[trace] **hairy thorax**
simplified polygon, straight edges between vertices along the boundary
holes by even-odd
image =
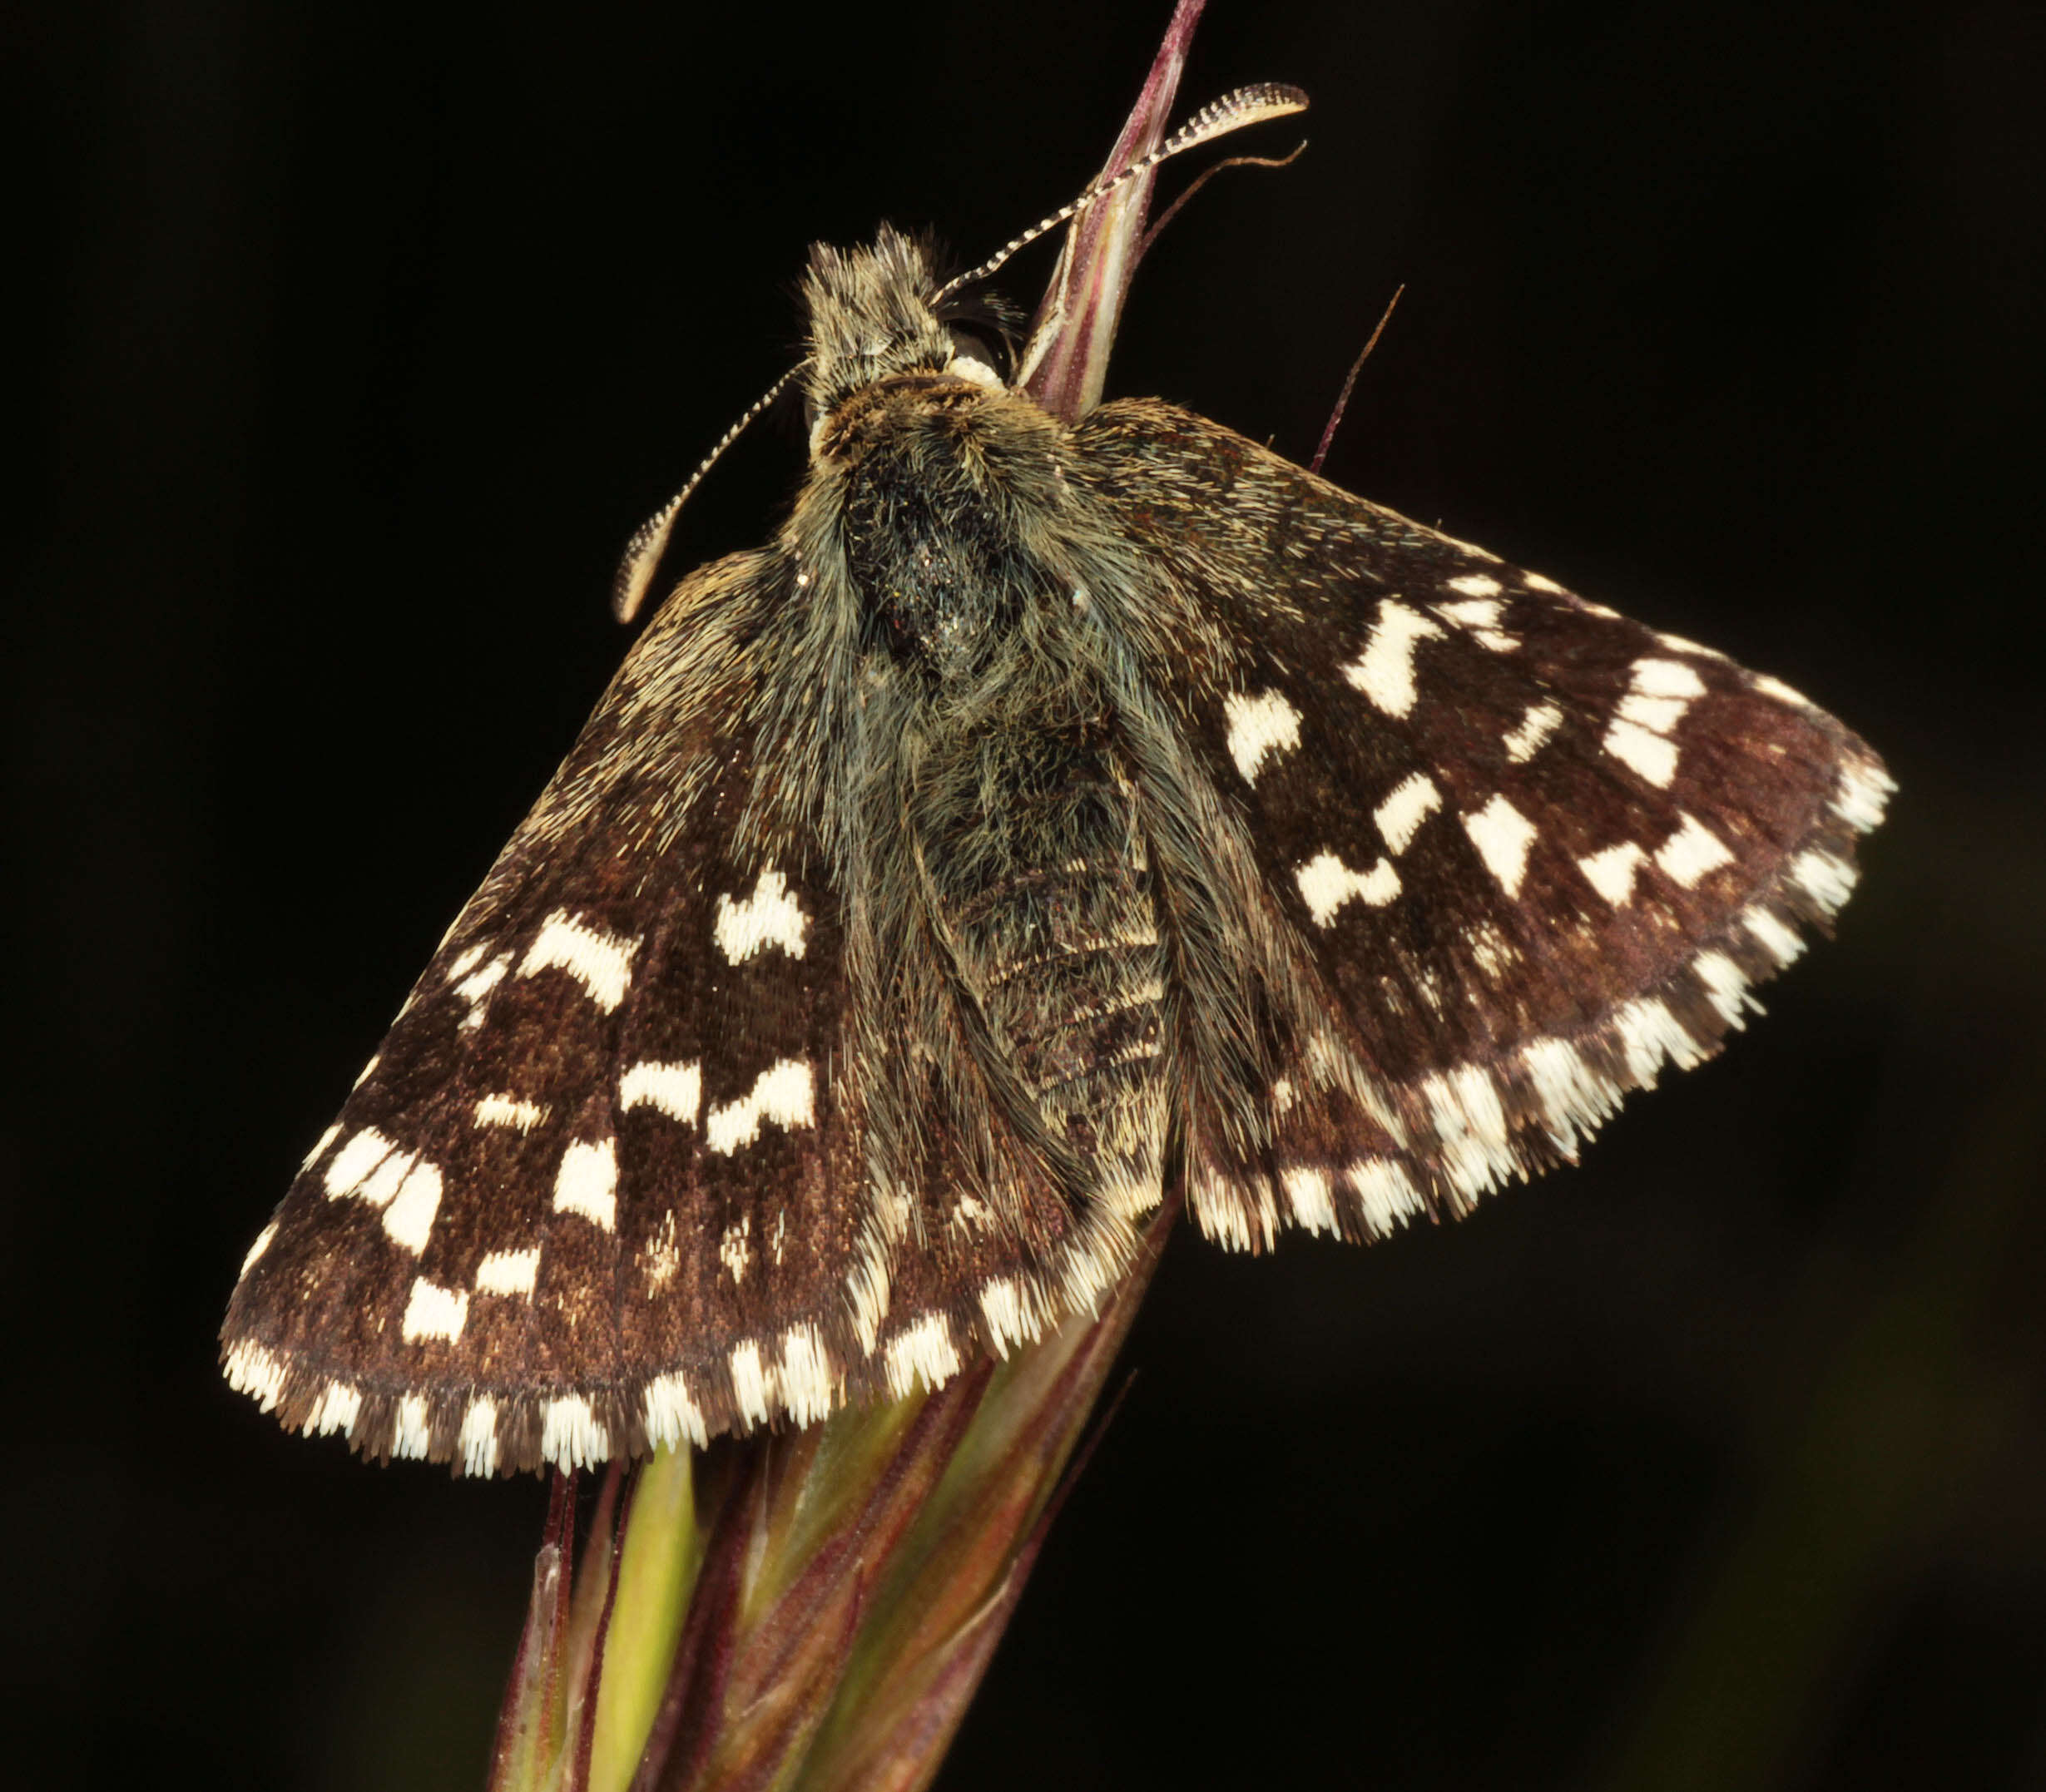
[[[958,986],[985,1021],[984,1048],[998,1052],[1087,1187],[1154,1174],[1160,1113],[1156,1064],[1162,1048],[1162,972],[1155,903],[1132,779],[1078,592],[1022,538],[1017,517],[1058,485],[1059,428],[1033,405],[944,375],[910,375],[877,383],[829,418],[820,439],[843,471],[843,551],[864,611],[864,643],[891,704],[895,790],[934,927]]]

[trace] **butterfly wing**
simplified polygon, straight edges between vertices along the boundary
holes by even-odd
[[[1459,1210],[1494,1183],[1563,1158],[1631,1091],[1711,1054],[1751,1004],[1748,989],[1798,955],[1800,926],[1826,924],[1854,886],[1854,838],[1878,823],[1890,784],[1873,753],[1839,723],[1781,683],[1573,597],[1553,582],[1349,494],[1219,426],[1174,408],[1141,400],[1104,406],[1077,433],[1088,480],[1160,581],[1147,601],[1162,624],[1134,633],[1147,690],[1170,710],[1213,818],[1216,862],[1241,867],[1232,898],[1274,942],[1256,968],[1269,1012],[1243,1114],[1192,1114],[1191,1204],[1207,1231],[1237,1245],[1263,1245],[1282,1223],[1367,1236],[1428,1210]]]
[[[469,1473],[584,1463],[784,1419],[808,1423],[860,1393],[943,1382],[977,1350],[1002,1351],[1114,1283],[1137,1246],[1137,1221],[1038,1176],[980,1092],[988,1062],[972,1047],[973,999],[944,976],[918,925],[899,926],[884,978],[859,951],[841,864],[825,838],[856,743],[832,745],[832,703],[856,681],[833,674],[831,628],[857,607],[825,595],[787,547],[718,562],[686,581],[634,649],[552,781],[441,944],[380,1048],[246,1259],[222,1334],[227,1376],[296,1429],[343,1433],[364,1454],[453,1459]]]

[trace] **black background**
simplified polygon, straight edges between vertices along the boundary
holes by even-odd
[[[1398,283],[1407,296],[1360,385],[1329,469],[1346,483],[1808,690],[1885,751],[1904,790],[1838,938],[1769,992],[1770,1019],[1614,1124],[1582,1169],[1369,1252],[1295,1241],[1262,1262],[1177,1239],[1128,1351],[1139,1379],[1062,1521],[946,1774],[945,1786],[1999,1787],[2046,1782],[2046,1229],[2042,1165],[2042,722],[2035,508],[2046,172],[2036,121],[2046,22],[2024,6],[1216,3],[1197,41],[1186,103],[1256,78],[1300,82],[1315,108],[1242,147],[1312,146],[1290,171],[1224,176],[1176,224],[1138,279],[1110,390],[1164,394],[1305,457],[1347,364]],[[929,222],[976,257],[1075,192],[1113,139],[1169,9],[1155,4],[616,9],[186,4],[17,12],[5,72],[13,436],[31,463],[9,489],[8,855],[32,907],[11,931],[6,1178],[5,1684],[32,1708],[10,1741],[78,1785],[181,1773],[215,1787],[477,1786],[543,1507],[538,1483],[472,1485],[284,1435],[218,1382],[212,1336],[243,1250],[622,651],[602,599],[616,547],[789,358],[805,244]],[[679,564],[758,540],[801,468],[799,432],[770,423],[741,445],[691,507]]]

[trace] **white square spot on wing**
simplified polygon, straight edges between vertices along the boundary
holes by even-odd
[[[1660,869],[1682,889],[1691,889],[1712,871],[1733,862],[1734,854],[1714,834],[1690,814],[1680,812],[1680,826],[1655,853],[1655,861]]]
[[[526,1133],[543,1123],[548,1114],[547,1106],[503,1093],[482,1096],[475,1105],[473,1123],[478,1127],[503,1127]]]
[[[712,1151],[728,1155],[757,1138],[763,1123],[770,1120],[785,1129],[815,1125],[814,1081],[811,1067],[805,1061],[785,1058],[757,1077],[751,1092],[735,1102],[711,1108],[706,1121],[706,1141]]]
[[[695,1124],[701,1109],[701,1067],[698,1062],[660,1062],[649,1061],[632,1066],[620,1080],[618,1100],[621,1111],[646,1105],[683,1124]]]
[[[1278,691],[1271,689],[1251,696],[1229,692],[1224,701],[1228,750],[1245,782],[1252,785],[1266,758],[1295,750],[1299,747],[1300,713]]]
[[[477,1292],[530,1297],[535,1291],[541,1252],[539,1246],[520,1250],[504,1250],[488,1253],[480,1260],[474,1277]]]
[[[1677,746],[1662,735],[1623,720],[1617,720],[1608,726],[1601,743],[1606,751],[1627,765],[1648,783],[1666,790],[1674,780],[1678,756]]]
[[[1441,806],[1442,798],[1439,790],[1426,774],[1416,772],[1401,782],[1374,811],[1374,820],[1390,853],[1395,856],[1403,854],[1426,816]]]
[[[344,1144],[327,1168],[322,1181],[328,1198],[337,1199],[360,1193],[367,1179],[399,1149],[394,1142],[374,1128],[366,1127],[354,1134]],[[398,1178],[393,1178],[384,1200],[395,1193]]]
[[[1563,711],[1556,703],[1545,701],[1530,705],[1514,730],[1501,739],[1508,760],[1515,763],[1526,763],[1548,740],[1563,720]]]
[[[245,1255],[239,1273],[245,1277],[251,1267],[268,1250],[277,1235],[278,1225],[274,1220],[265,1226]]]
[[[381,1220],[384,1231],[394,1241],[416,1255],[424,1250],[443,1194],[443,1177],[438,1167],[428,1161],[419,1161],[411,1163]]]
[[[615,1230],[617,1167],[614,1140],[607,1138],[592,1141],[574,1141],[567,1146],[556,1176],[552,1205],[555,1211],[581,1214],[607,1232]]]
[[[1538,829],[1501,795],[1495,795],[1483,809],[1463,816],[1464,827],[1486,866],[1509,898],[1516,897],[1524,875],[1528,854]]]
[[[632,961],[642,943],[574,918],[564,910],[557,910],[548,917],[519,967],[518,974],[523,978],[550,968],[560,968],[577,982],[601,1010],[607,1013],[617,1009],[629,986]]]
[[[469,1298],[468,1291],[444,1289],[424,1277],[415,1279],[401,1326],[401,1336],[407,1344],[430,1339],[458,1341],[464,1329]]]
[[[1400,719],[1410,712],[1415,701],[1414,654],[1419,642],[1431,638],[1446,638],[1445,631],[1434,621],[1394,598],[1382,600],[1363,653],[1356,661],[1342,668],[1344,677],[1384,714]]]
[[[1473,598],[1494,597],[1503,588],[1499,580],[1489,575],[1476,574],[1462,576],[1445,581],[1444,588]]]
[[[780,871],[770,866],[760,871],[752,894],[737,902],[721,894],[716,904],[713,935],[728,963],[737,966],[772,945],[798,960],[805,955],[808,920]]]
[[[1614,908],[1624,908],[1631,900],[1637,873],[1647,857],[1643,849],[1635,842],[1625,842],[1578,859],[1578,868],[1596,891]]]
[[[1332,925],[1340,907],[1354,898],[1376,908],[1390,903],[1400,894],[1401,883],[1390,859],[1381,857],[1368,873],[1358,873],[1349,869],[1336,854],[1326,851],[1298,869],[1295,879],[1314,924],[1325,928]]]

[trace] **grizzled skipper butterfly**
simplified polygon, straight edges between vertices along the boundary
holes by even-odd
[[[1302,103],[1291,89],[1252,88],[1209,108],[1171,141],[960,280],[942,282],[924,246],[889,229],[864,250],[814,249],[805,281],[809,473],[771,542],[696,570],[660,606],[557,774],[449,932],[344,1106],[247,1255],[222,1335],[227,1377],[295,1429],[342,1433],[364,1454],[449,1459],[467,1473],[577,1464],[780,1422],[810,1423],[850,1398],[942,1383],[979,1353],[1008,1351],[1114,1286],[1169,1189],[1221,1245],[1262,1251],[1287,1227],[1370,1240],[1563,1160],[1632,1091],[1707,1057],[1854,887],[1854,839],[1878,823],[1890,783],[1869,748],[1796,691],[1350,493],[1206,418],[1152,399],[1115,400],[1069,420],[1032,396],[1048,325],[1005,365],[1000,332],[969,328],[962,297],[1019,245],[1178,150]],[[628,616],[649,589],[679,498],[635,540],[617,589]]]

